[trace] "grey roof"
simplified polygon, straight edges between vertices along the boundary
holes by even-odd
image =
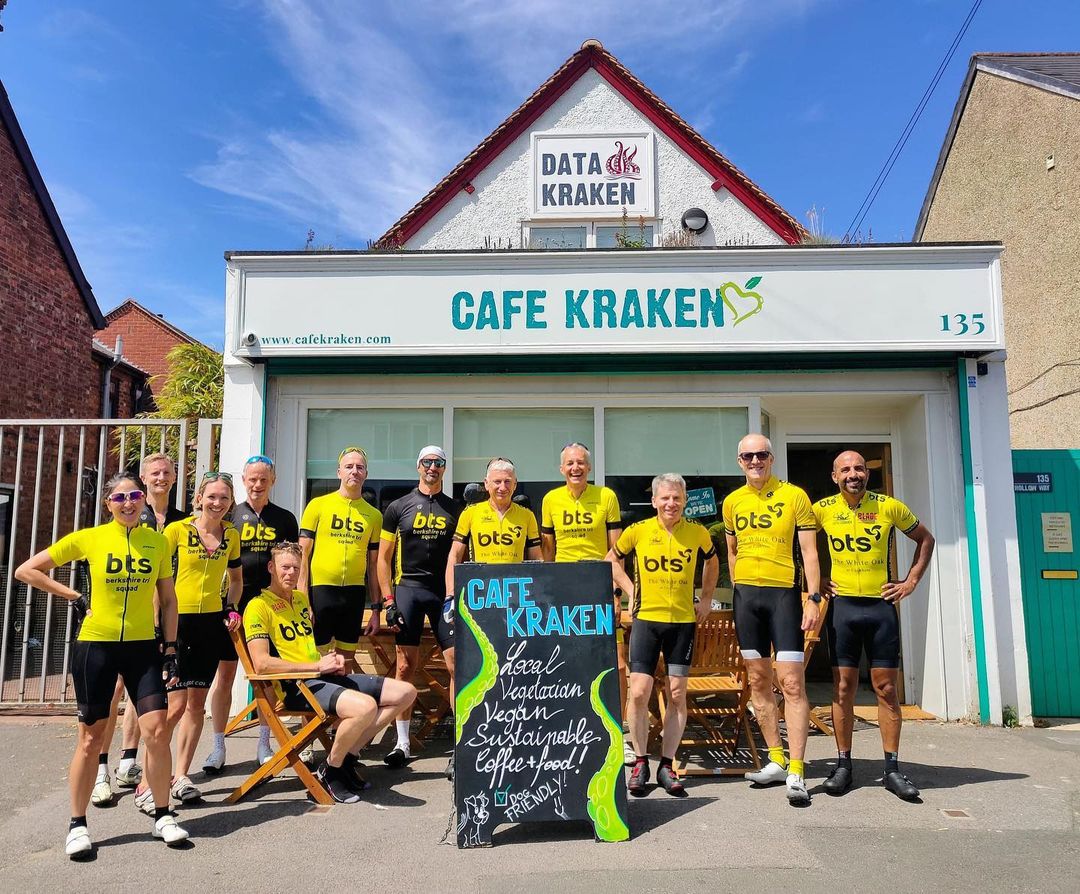
[[[941,175],[949,154],[976,75],[979,71],[1002,77],[1065,96],[1080,99],[1080,53],[977,53],[972,55],[966,75],[915,227],[913,240],[920,241]]]

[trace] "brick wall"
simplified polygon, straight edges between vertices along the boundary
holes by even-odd
[[[174,346],[185,342],[165,326],[161,325],[156,316],[130,304],[109,313],[106,317],[108,326],[98,334],[98,340],[110,346],[115,344],[117,336],[123,337],[123,356],[151,375],[164,375],[167,371],[166,355]]]
[[[0,324],[6,355],[0,392],[0,418],[83,418],[96,416],[100,405],[100,371],[91,354],[93,331],[89,315],[6,129],[0,124]]]

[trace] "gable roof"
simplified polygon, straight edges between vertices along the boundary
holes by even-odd
[[[73,281],[82,298],[94,329],[104,328],[105,322],[90,285],[87,281],[20,126],[2,81],[0,81],[0,117],[9,135],[16,154],[20,161],[71,275]]]
[[[403,245],[461,190],[472,191],[471,181],[582,76],[591,68],[649,121],[714,178],[713,189],[726,188],[753,213],[788,243],[797,244],[807,234],[804,227],[744,174],[636,77],[597,40],[586,40],[579,49],[483,141],[376,241],[377,246],[386,248]]]
[[[115,349],[110,347],[98,339],[93,337],[92,342],[92,353],[106,362],[110,362],[116,359],[115,354]],[[150,373],[138,365],[128,357],[122,354],[119,359],[118,365],[125,367],[130,370],[140,374],[145,378],[149,377]]]
[[[984,72],[1072,98],[1080,99],[1080,53],[976,53],[971,56],[968,69],[942,145],[914,231],[914,242],[921,239],[943,170],[949,155],[977,73]]]
[[[133,312],[141,314],[153,323],[182,341],[193,344],[202,344],[200,341],[167,321],[163,316],[148,309],[132,298],[128,298],[105,315],[106,323],[111,323]]]

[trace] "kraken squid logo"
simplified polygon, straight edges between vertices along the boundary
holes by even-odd
[[[608,179],[640,179],[640,167],[633,162],[638,150],[635,144],[627,149],[621,141],[615,141],[615,152],[606,161],[606,166],[608,173]]]

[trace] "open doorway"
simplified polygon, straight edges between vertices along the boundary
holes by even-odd
[[[893,479],[891,445],[886,442],[838,442],[792,443],[787,444],[787,460],[788,480],[805,489],[813,503],[836,492],[838,488],[831,478],[833,460],[840,453],[847,450],[856,450],[865,458],[869,475],[868,490],[893,496]],[[830,657],[823,635],[821,646],[814,650],[807,668],[807,679],[812,704],[824,704],[831,699],[832,674]],[[869,684],[869,674],[864,655],[860,671],[860,689],[857,704],[877,704]],[[895,544],[890,551],[890,578],[897,578]],[[900,700],[905,703],[904,675],[901,671],[898,681]],[[819,551],[827,547],[819,539]]]

